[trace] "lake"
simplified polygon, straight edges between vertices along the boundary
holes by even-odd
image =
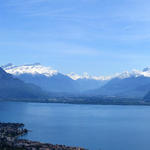
[[[101,105],[87,105],[57,104],[35,103],[0,102],[0,122],[17,122],[24,123],[26,128],[30,130],[29,134],[24,137],[25,138],[32,140],[44,142],[48,142],[54,144],[63,144],[71,146],[78,146],[86,148],[90,150],[150,150],[150,106],[113,106],[109,105],[105,106]]]

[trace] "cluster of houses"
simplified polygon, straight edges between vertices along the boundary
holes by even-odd
[[[24,126],[24,124],[14,123],[0,123],[0,139],[2,140],[6,139],[5,140],[12,142],[15,141],[18,137],[19,136],[20,136],[27,133],[28,131],[28,130],[23,128]]]

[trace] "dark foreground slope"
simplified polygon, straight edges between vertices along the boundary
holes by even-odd
[[[0,69],[0,99],[7,99],[5,100],[10,99],[10,100],[15,99],[16,100],[20,99],[18,100],[27,99],[31,99],[46,98],[46,93],[43,92],[39,87],[32,84],[27,84],[22,81],[18,79],[13,77],[12,75],[7,73],[1,68]]]

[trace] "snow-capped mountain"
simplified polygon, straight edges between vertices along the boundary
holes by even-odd
[[[38,63],[25,65],[20,66],[16,66],[10,63],[6,65],[3,65],[2,68],[7,72],[28,83],[32,83],[39,86],[45,90],[53,92],[67,92],[71,93],[78,92],[84,92],[82,91],[98,88],[105,84],[107,80],[110,80],[110,77],[103,77],[91,76],[86,73],[85,73],[82,75],[81,76],[74,73],[69,74],[65,74],[61,73],[56,70],[55,70],[50,67],[45,67]]]
[[[40,100],[47,98],[47,93],[41,90],[41,88],[35,85],[31,84],[24,83],[24,82],[18,79],[13,77],[11,74],[7,73],[1,68],[0,69],[0,99],[5,99],[5,100],[9,99],[10,100],[26,100],[28,99],[33,100],[42,99]]]
[[[150,77],[150,68],[144,68],[143,71],[135,70],[135,69],[130,72],[127,71],[119,74],[116,74],[115,78],[116,77],[117,77],[121,79],[123,79],[131,77],[138,77],[142,76],[146,77]]]
[[[104,81],[108,81],[115,78],[123,79],[133,77],[138,77],[142,76],[146,77],[150,77],[150,67],[146,67],[148,68],[144,68],[143,71],[138,70],[134,69],[130,72],[128,71],[126,71],[122,73],[116,73],[115,75],[111,76],[92,76],[87,73],[86,72],[81,75],[77,74],[73,72],[69,74],[67,74],[68,76],[74,80],[83,79],[90,79]]]
[[[59,72],[58,71],[51,68],[52,67],[47,67],[43,66],[39,63],[29,64],[18,66],[16,66],[11,63],[9,63],[9,64],[1,66],[4,70],[11,74],[16,75],[27,74],[38,75],[36,74],[40,75],[38,74],[44,75],[48,77],[50,77],[54,75],[57,75]],[[73,73],[67,74],[65,75],[67,76],[74,80],[82,79],[86,79],[101,80],[109,80],[113,77],[111,76],[92,76],[87,73],[86,72],[81,75],[77,74],[72,72]]]
[[[10,63],[1,67],[4,69],[9,73],[14,75],[29,74],[35,75],[38,74],[44,75],[48,77],[50,77],[54,75],[58,74],[58,71],[53,69],[50,67],[46,67],[41,65],[40,63],[30,64],[20,66],[16,66]]]
[[[104,77],[106,76],[92,76],[87,73],[86,72],[81,75],[77,74],[72,72],[73,73],[67,74],[67,75],[71,78],[77,83],[78,87],[78,90],[79,88],[81,92],[94,89],[99,88],[104,85],[110,80],[113,78],[110,76],[106,77],[108,76]]]
[[[142,70],[144,71],[133,70],[132,72],[125,72],[120,74],[116,74],[109,82],[102,87],[95,90],[91,91],[91,94],[96,95],[114,96],[122,97],[135,98],[143,98],[150,90],[150,68],[146,68]]]
[[[67,74],[68,76],[74,80],[83,79],[88,79],[99,80],[103,81],[112,79],[114,77],[110,76],[92,76],[90,75],[86,72],[85,72],[81,75],[77,74],[73,72],[69,73],[71,74]]]
[[[144,71],[134,70],[130,72],[127,71],[119,74],[115,74],[114,76],[91,76],[87,73],[83,73],[82,75],[79,75],[75,73],[65,74],[61,73],[56,70],[49,67],[42,66],[41,64],[37,63],[33,64],[31,64],[19,66],[16,66],[12,64],[8,64],[1,67],[6,71],[6,72],[11,74],[27,83],[32,83],[40,87],[44,90],[52,92],[73,93],[77,93],[91,90],[93,91],[88,93],[93,93],[96,95],[120,96],[142,97],[146,92],[150,91],[150,68],[148,67],[144,69],[142,70]]]
[[[42,64],[36,63],[34,64],[29,64],[20,66],[16,66],[12,64],[8,64],[1,67],[5,70],[5,71],[11,74],[27,83],[31,83],[36,85],[40,87],[44,90],[51,92],[76,92],[77,90],[76,86],[73,80],[67,76],[63,74],[62,74],[55,70],[50,67],[46,67],[41,65]]]

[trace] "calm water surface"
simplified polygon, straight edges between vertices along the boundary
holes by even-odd
[[[53,104],[31,103],[22,103],[0,102],[0,121],[5,122],[21,122],[25,124],[28,129],[33,130],[28,135],[24,137],[29,139],[43,142],[47,142],[55,144],[63,144],[67,145],[84,147],[90,150],[150,150],[150,107],[142,106],[112,106],[90,105],[81,105],[59,104]]]

